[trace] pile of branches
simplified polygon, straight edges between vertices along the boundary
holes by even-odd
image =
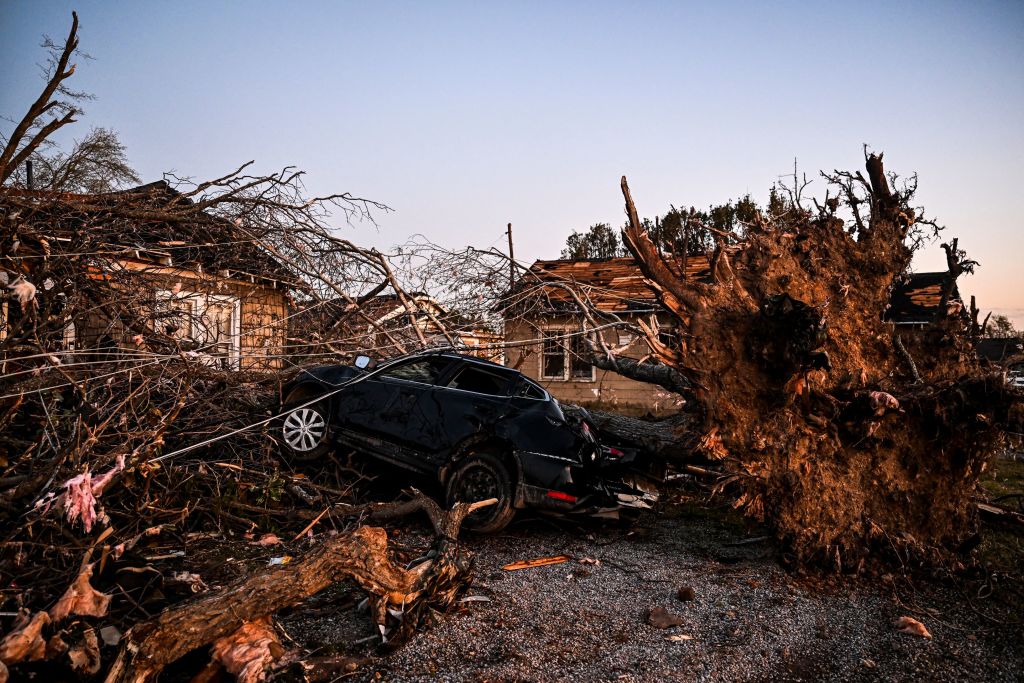
[[[447,608],[471,576],[454,540],[468,506],[444,512],[426,498],[383,510],[355,503],[351,488],[362,476],[348,461],[333,456],[300,473],[284,460],[271,433],[282,402],[281,387],[303,362],[346,361],[359,345],[346,338],[354,330],[382,335],[396,353],[432,343],[415,324],[418,304],[398,280],[387,256],[338,236],[330,219],[360,220],[388,207],[349,194],[307,197],[299,171],[251,174],[251,163],[204,183],[171,175],[144,187],[90,192],[27,188],[19,169],[79,114],[79,94],[67,89],[78,44],[76,15],[66,42],[53,45],[47,86],[0,149],[0,514],[2,532],[0,681],[11,665],[45,661],[93,675],[112,661],[101,661],[98,636],[106,628],[124,635],[110,680],[152,680],[165,665],[194,649],[211,644],[216,665],[254,681],[282,654],[268,616],[346,577],[369,592],[379,636],[395,643],[408,636],[430,610]],[[152,556],[176,557],[189,540],[205,535],[241,538],[267,528],[314,546],[308,554],[285,567],[259,572],[229,588],[207,591],[199,576],[153,569]],[[407,570],[395,557],[383,529],[362,524],[368,515],[406,514],[425,510],[437,532],[431,560]],[[364,304],[386,291],[410,314],[402,321],[384,324],[366,312]],[[240,316],[222,309],[241,299],[246,307],[240,330],[229,328]],[[309,312],[330,306],[336,314],[318,325]]]

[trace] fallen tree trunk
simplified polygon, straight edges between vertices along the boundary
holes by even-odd
[[[420,494],[412,502],[378,508],[377,518],[398,516],[420,510],[428,513],[437,535],[436,557],[408,570],[393,563],[388,554],[386,530],[378,527],[361,526],[351,533],[329,539],[301,560],[252,575],[229,587],[167,610],[155,618],[134,627],[126,634],[118,656],[106,679],[107,683],[141,683],[154,680],[165,667],[191,651],[232,635],[242,628],[288,606],[293,605],[343,579],[351,579],[369,593],[375,619],[383,639],[397,640],[408,636],[419,622],[427,605],[444,608],[451,604],[457,591],[470,580],[469,564],[458,557],[456,540],[462,521],[473,510],[496,502],[491,500],[468,504],[459,503],[449,512],[442,511],[434,501]],[[403,615],[396,627],[388,629],[389,608]]]
[[[591,424],[598,430],[602,442],[614,445],[624,445],[639,448],[654,456],[674,463],[706,461],[696,449],[700,425],[688,414],[682,414],[659,420],[645,420],[604,412],[587,409]],[[564,404],[563,409],[567,414],[582,415],[578,406]]]

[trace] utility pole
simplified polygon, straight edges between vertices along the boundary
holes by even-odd
[[[31,160],[26,160],[26,185],[28,190],[33,190],[33,165]]]
[[[510,272],[510,288],[515,285],[516,273],[516,264],[514,258],[512,230],[512,224],[508,222],[507,227],[508,248]]]

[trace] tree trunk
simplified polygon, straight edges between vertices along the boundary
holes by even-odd
[[[388,556],[386,531],[382,528],[363,526],[348,534],[329,539],[301,560],[254,574],[229,587],[166,610],[154,619],[135,626],[126,634],[119,654],[106,679],[107,683],[141,683],[154,680],[165,667],[191,651],[233,634],[243,626],[311,596],[342,579],[352,579],[370,594],[376,621],[382,636],[392,635],[392,640],[407,636],[416,626],[426,604],[443,607],[450,606],[458,589],[470,580],[468,565],[458,557],[455,539],[462,521],[469,512],[494,500],[468,505],[459,503],[450,513],[443,513],[432,500],[421,495],[411,503],[385,508],[378,516],[395,516],[423,509],[430,517],[438,534],[437,557],[408,570],[394,564]],[[386,623],[389,608],[403,610],[404,616],[396,630],[389,631]]]

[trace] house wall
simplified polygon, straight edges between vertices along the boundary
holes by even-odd
[[[543,386],[560,401],[628,415],[663,415],[677,411],[682,401],[679,396],[660,387],[627,378],[614,372],[593,368],[593,381],[577,379],[556,380],[541,378],[542,342],[538,341],[544,330],[580,330],[582,324],[577,317],[506,318],[505,333],[506,344],[514,344],[506,349],[507,365],[517,369]],[[639,359],[649,353],[646,343],[635,338],[621,355]],[[624,340],[624,332],[614,329],[602,330],[603,339],[610,345],[616,346]],[[515,342],[529,342],[515,347]]]
[[[286,291],[261,282],[253,283],[237,279],[202,274],[194,271],[124,264],[127,270],[136,271],[133,280],[137,286],[139,277],[151,288],[154,301],[157,292],[173,290],[179,283],[181,290],[195,293],[234,297],[239,300],[239,370],[273,370],[283,368],[287,337],[289,308]],[[119,346],[131,346],[134,334],[119,321],[100,311],[74,321],[76,347],[82,349],[95,348],[111,342]]]

